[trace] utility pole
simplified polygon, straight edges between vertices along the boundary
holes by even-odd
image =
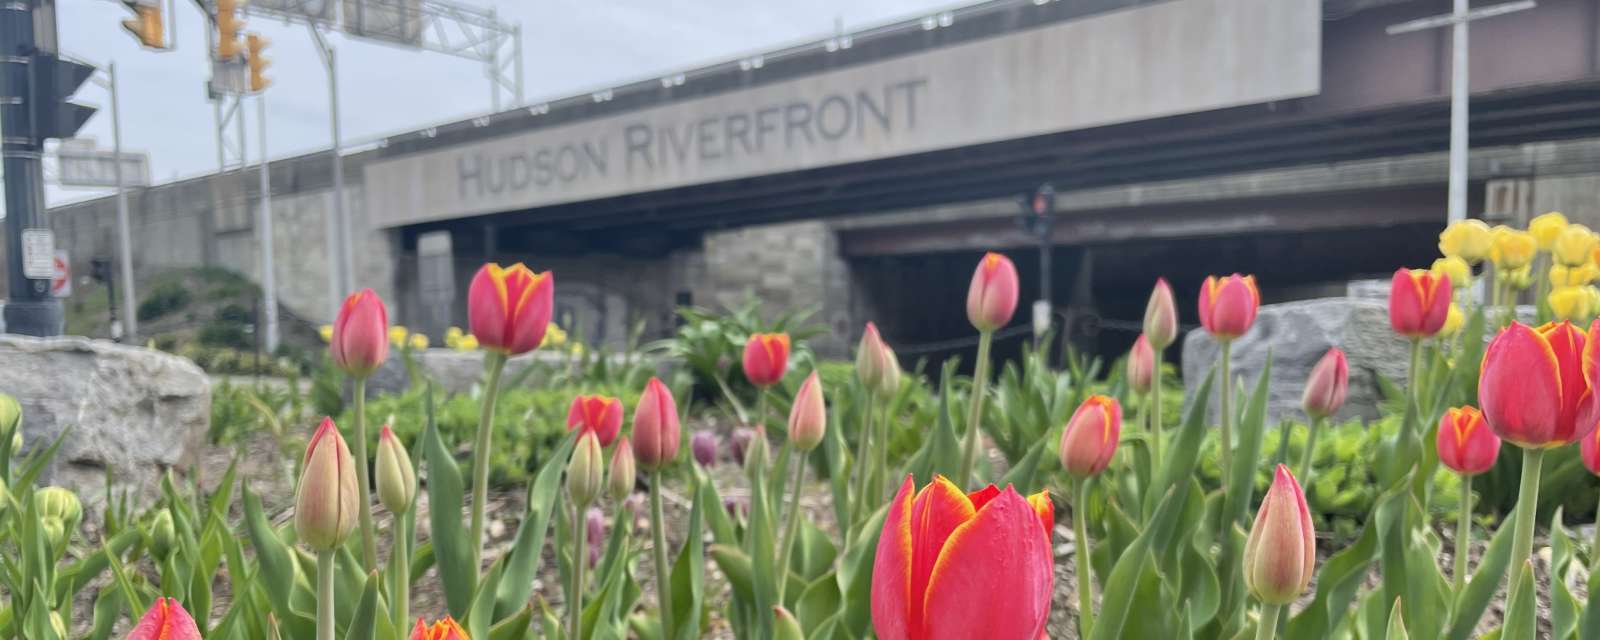
[[[122,342],[136,345],[138,332],[134,275],[132,259],[130,220],[125,183],[120,128],[120,116],[118,86],[115,63],[111,62],[107,68],[111,106],[113,145],[113,155],[115,159],[114,177],[116,185],[117,225],[120,266],[123,285],[122,310]]]
[[[267,353],[276,353],[279,342],[279,332],[274,267],[274,242],[272,226],[271,195],[271,185],[267,143],[267,113],[264,93],[257,95],[258,117],[258,130],[260,138],[260,199],[256,222],[257,229],[260,235],[262,304],[264,342]]]
[[[330,225],[336,232],[329,245],[329,269],[335,274],[332,280],[330,319],[336,317],[344,295],[353,290],[354,271],[352,253],[352,231],[345,204],[339,107],[337,63],[335,49],[329,45],[313,22],[308,27],[327,71],[330,102],[330,125],[332,141],[332,158],[333,218]]]
[[[72,137],[95,110],[66,101],[93,72],[93,67],[58,58],[54,0],[7,0],[0,4],[0,41],[7,49],[0,52],[0,161],[0,168],[4,173],[9,297],[3,313],[7,332],[43,337],[61,334],[63,323],[62,305],[49,294],[54,268],[54,238],[45,216],[42,156],[44,139]]]
[[[1414,20],[1389,26],[1386,31],[1390,36],[1448,26],[1452,29],[1451,101],[1448,186],[1448,221],[1452,223],[1466,219],[1468,170],[1468,123],[1470,90],[1468,24],[1472,21],[1535,8],[1538,4],[1533,0],[1521,0],[1470,10],[1468,0],[1454,0],[1452,13]]]

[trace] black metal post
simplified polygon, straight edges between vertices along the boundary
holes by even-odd
[[[0,151],[5,190],[8,299],[3,313],[7,332],[36,336],[54,336],[62,333],[64,318],[61,303],[50,295],[51,271],[38,269],[40,263],[54,261],[53,236],[45,219],[42,143],[34,105],[45,98],[37,90],[41,74],[53,71],[36,64],[39,51],[36,34],[53,44],[55,33],[35,34],[35,11],[53,13],[53,2],[40,6],[38,0],[9,0],[0,4],[0,73]],[[54,30],[53,14],[37,21]]]

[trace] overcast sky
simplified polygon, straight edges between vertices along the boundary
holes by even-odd
[[[454,0],[465,4],[495,7],[504,20],[522,24],[526,99],[529,104],[830,35],[838,18],[848,31],[902,18],[918,17],[950,6],[954,0],[692,0]],[[209,72],[203,19],[193,0],[180,0],[176,49],[165,52],[144,51],[119,23],[129,15],[121,3],[108,0],[59,0],[59,34],[64,52],[95,63],[115,61],[118,67],[124,148],[150,152],[155,183],[215,171],[217,164],[212,108],[203,91]],[[343,136],[348,144],[491,111],[489,85],[482,64],[442,54],[414,51],[333,34],[330,40],[338,51]],[[330,142],[326,77],[307,28],[252,17],[245,28],[269,37],[272,86],[267,92],[269,152],[275,158],[327,147]],[[111,145],[110,103],[103,89],[85,84],[77,99],[103,107],[79,135],[95,137],[104,148]],[[254,163],[259,153],[254,100],[248,100],[248,151]],[[95,192],[49,186],[52,204],[94,196]]]

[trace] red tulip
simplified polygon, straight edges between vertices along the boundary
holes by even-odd
[[[1260,303],[1259,293],[1253,276],[1243,276],[1236,273],[1226,277],[1208,276],[1204,282],[1199,297],[1199,314],[1202,326],[1218,340],[1226,341],[1239,337],[1248,332],[1256,317]]]
[[[971,280],[967,300],[967,313],[970,323],[981,332],[992,331],[1010,322],[1017,306],[1019,295],[1019,279],[1015,266],[1010,259],[999,253],[989,252],[983,257]]]
[[[634,452],[639,465],[647,470],[657,470],[675,460],[680,444],[680,427],[676,404],[669,389],[657,378],[652,377],[648,383],[635,409],[633,421]]]
[[[1158,278],[1147,304],[1144,318],[1143,331],[1153,348],[1163,350],[1175,341],[1177,332],[1177,314],[1172,291],[1168,282],[1163,278]]]
[[[1115,399],[1102,395],[1090,395],[1076,410],[1065,426],[1060,441],[1060,456],[1063,467],[1070,473],[1079,477],[1092,476],[1104,470],[1110,461],[1119,441],[1122,415],[1120,404]]]
[[[344,440],[330,418],[324,418],[307,447],[296,492],[294,520],[299,539],[317,551],[336,549],[350,535],[357,521],[358,509],[366,507],[359,503],[355,462]]]
[[[1396,271],[1392,280],[1389,301],[1389,312],[1392,329],[1398,334],[1411,338],[1431,337],[1439,332],[1447,320],[1452,294],[1452,284],[1447,276],[1435,274],[1429,270],[1413,270],[1402,268]]]
[[[1600,400],[1592,392],[1590,380],[1596,380],[1597,347],[1596,332],[1600,330],[1600,321],[1592,326],[1587,336],[1569,322],[1549,323],[1535,329],[1514,321],[1490,342],[1483,357],[1478,393],[1484,419],[1495,434],[1502,439],[1522,447],[1557,447],[1579,440],[1594,431],[1600,412]]]
[[[1344,352],[1337,348],[1330,348],[1314,367],[1306,384],[1303,395],[1303,408],[1308,416],[1315,418],[1327,417],[1337,412],[1342,406],[1346,398],[1348,387],[1348,364]]]
[[[790,347],[790,337],[785,333],[758,333],[750,336],[746,343],[743,355],[743,369],[750,382],[759,387],[771,386],[782,380],[786,371]]]
[[[364,377],[378,368],[386,358],[389,346],[387,315],[383,301],[369,288],[350,295],[341,307],[334,324],[329,344],[330,355],[338,367],[353,376]]]
[[[567,422],[567,430],[579,429],[585,432],[595,433],[601,446],[608,447],[615,441],[620,431],[623,415],[622,403],[617,398],[598,395],[581,395],[575,397],[570,407]]]
[[[1502,441],[1486,426],[1482,413],[1474,407],[1449,408],[1440,420],[1436,437],[1436,449],[1441,462],[1452,470],[1465,475],[1479,474],[1489,470],[1495,463]],[[1585,438],[1584,448],[1589,448],[1592,438]]]
[[[412,632],[409,640],[470,640],[465,630],[450,616],[446,616],[445,618],[437,621],[432,625],[426,625],[422,618],[418,618],[417,623]]]
[[[823,393],[818,373],[813,371],[803,382],[794,399],[788,421],[788,440],[801,451],[806,452],[813,450],[824,438],[826,426],[826,410]]]
[[[1580,445],[1580,456],[1584,465],[1592,474],[1600,475],[1600,428],[1583,438]]]
[[[1128,356],[1127,365],[1127,375],[1130,387],[1136,394],[1144,394],[1150,392],[1155,364],[1155,356],[1151,344],[1144,334],[1139,334]]]
[[[175,598],[158,598],[142,618],[127,638],[127,640],[201,640],[201,636],[194,620]]]
[[[941,475],[913,496],[913,479],[908,475],[889,507],[874,561],[870,607],[875,631],[881,640],[911,640],[983,638],[991,640],[1035,640],[1041,636],[1049,612],[1053,579],[1053,556],[1050,543],[1054,511],[1046,491],[1024,498],[1008,485],[1003,491],[992,485],[968,495]]]
[[[1305,498],[1300,486],[1286,466],[1278,464],[1272,485],[1265,495],[1247,540],[1244,558],[1244,576],[1247,588],[1264,603],[1282,605],[1292,603],[1305,591],[1314,574],[1315,554],[1314,531]]]
[[[513,356],[531,351],[542,343],[552,314],[554,278],[550,272],[534,273],[521,262],[504,269],[497,263],[489,263],[480,268],[471,281],[468,294],[468,319],[471,332],[481,347]]]

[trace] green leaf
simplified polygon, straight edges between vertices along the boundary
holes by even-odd
[[[255,551],[260,582],[269,599],[281,625],[289,632],[289,637],[315,637],[315,620],[295,611],[290,604],[294,587],[301,577],[289,549],[273,530],[263,514],[260,499],[251,492],[247,483],[242,489],[245,516],[244,521],[247,534]]]
[[[1386,629],[1385,640],[1409,640],[1409,636],[1403,619],[1402,610],[1402,600],[1397,598],[1394,602]]]
[[[1100,614],[1090,634],[1090,640],[1115,640],[1123,637],[1123,629],[1134,604],[1137,589],[1151,560],[1150,548],[1152,539],[1169,535],[1183,506],[1175,491],[1169,490],[1156,509],[1148,527],[1117,560],[1105,583]]]
[[[1475,631],[1489,603],[1498,592],[1509,565],[1514,526],[1513,519],[1505,519],[1492,538],[1477,566],[1457,600],[1451,620],[1451,624],[1445,637],[1449,640],[1468,640]]]
[[[1502,635],[1506,640],[1534,640],[1536,631],[1535,586],[1531,561],[1525,561],[1519,571],[1510,592],[1516,594],[1508,604]]]
[[[1573,569],[1574,550],[1569,533],[1562,524],[1562,509],[1558,507],[1551,520],[1549,537],[1552,555],[1549,569],[1550,589],[1550,604],[1551,638],[1564,639],[1572,635],[1577,626],[1579,604],[1568,587]]]
[[[531,602],[513,615],[497,622],[489,631],[489,640],[526,640],[532,637],[531,632],[533,610]]]
[[[1579,629],[1580,637],[1585,639],[1600,638],[1600,571],[1590,573],[1587,585],[1587,601],[1580,617]]]
[[[807,586],[798,599],[796,609],[801,627],[808,629],[816,629],[827,619],[836,615],[842,607],[842,596],[839,590],[836,574],[830,572],[818,578]]]
[[[699,621],[703,598],[704,548],[702,530],[703,515],[708,506],[704,501],[705,493],[696,491],[686,529],[685,542],[672,569],[671,582],[673,611],[672,620],[676,622],[677,629],[673,637],[692,640],[700,637]],[[721,508],[719,503],[709,508]]]
[[[1169,444],[1169,451],[1199,451],[1207,430],[1205,423],[1206,409],[1216,372],[1213,366],[1198,388],[1193,402],[1176,436]],[[1185,482],[1194,477],[1199,456],[1187,455],[1170,455],[1146,492],[1142,508],[1147,520],[1156,507],[1157,501],[1181,481]]]
[[[344,640],[373,640],[376,626],[375,620],[378,606],[378,587],[380,582],[379,573],[375,570],[367,575],[366,583],[349,624],[344,633]]]
[[[1233,462],[1224,495],[1224,522],[1239,522],[1250,505],[1254,489],[1254,479],[1260,470],[1256,461],[1261,459],[1260,451],[1265,425],[1265,412],[1272,366],[1272,360],[1270,350],[1234,436],[1238,444],[1233,452]]]
[[[806,637],[798,620],[781,606],[773,607],[773,624],[775,640],[805,640]]]
[[[427,488],[429,494],[431,535],[448,611],[459,620],[467,617],[478,580],[478,567],[473,565],[472,550],[477,542],[469,540],[460,517],[463,501],[463,481],[459,468],[448,452],[434,421],[429,420],[422,437],[428,468]]]
[[[560,461],[567,460],[576,440],[577,430],[566,436],[551,454],[529,489],[526,509],[496,594],[494,613],[495,620],[527,606],[529,601],[549,525],[561,487],[560,483],[563,467]]]

